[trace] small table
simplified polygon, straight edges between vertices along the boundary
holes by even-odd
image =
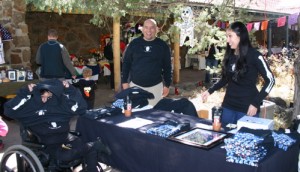
[[[17,91],[22,87],[27,85],[31,83],[36,83],[39,81],[37,80],[31,80],[33,81],[17,82],[4,82],[0,83],[0,96],[3,97],[7,96],[8,95],[12,95],[17,94]]]
[[[99,63],[101,67],[101,68],[103,71],[103,76],[110,76],[111,74],[110,65],[108,61],[106,60],[101,60]]]
[[[74,67],[76,71],[77,75],[77,79],[79,79],[83,77],[82,75],[83,71],[85,68],[89,68],[92,69],[92,74],[91,79],[97,81],[99,79],[100,69],[100,65],[98,64],[94,66],[89,65],[81,66]]]
[[[189,54],[187,55],[186,56],[185,67],[189,67],[193,65],[194,67],[194,64],[192,64],[193,59],[197,60],[197,63],[196,68],[199,70],[205,69],[206,67],[205,55],[199,54]]]

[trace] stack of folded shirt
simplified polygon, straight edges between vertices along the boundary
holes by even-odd
[[[272,136],[274,139],[274,146],[279,148],[285,151],[291,146],[295,143],[296,143],[296,140],[292,138],[285,134],[281,133],[272,132]]]
[[[125,100],[128,95],[132,103],[132,108],[141,108],[148,105],[149,104],[148,99],[153,99],[154,97],[155,96],[151,93],[138,87],[134,86],[124,90],[117,94],[116,94],[115,98],[118,99],[122,99]],[[116,108],[117,107],[122,108],[122,102],[119,100],[117,101],[119,102],[114,102]],[[118,103],[117,105],[115,104]]]
[[[233,138],[224,139],[226,152],[226,161],[234,163],[244,164],[254,166],[258,166],[259,161],[263,159],[271,149],[278,148],[286,151],[290,147],[298,142],[299,138],[298,133],[294,134],[287,134],[281,131],[276,132],[274,131],[257,129],[257,130],[242,127],[237,134],[235,134]]]
[[[168,120],[161,124],[157,124],[146,130],[147,135],[148,134],[151,134],[166,138],[173,135],[178,133],[182,131],[185,131],[190,129],[190,124],[188,123],[179,123],[175,121],[169,120]]]
[[[122,110],[118,108],[112,107],[106,107],[104,108],[100,108],[87,110],[85,114],[84,116],[83,114],[84,117],[92,119],[97,119],[95,120],[99,119],[109,116],[113,116],[122,114]]]
[[[265,138],[256,136],[254,134],[248,133],[244,133],[240,132],[236,134],[235,134],[233,138],[224,139],[226,152],[226,161],[229,162],[235,163],[244,164],[252,166],[258,166],[259,161],[265,157],[267,153],[267,151],[266,147],[262,144]]]

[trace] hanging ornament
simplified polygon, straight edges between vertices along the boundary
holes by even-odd
[[[182,10],[181,17],[183,21],[184,22],[178,23],[180,22],[175,22],[175,26],[179,27],[181,31],[180,34],[180,46],[183,46],[185,41],[188,36],[189,40],[189,44],[192,48],[195,44],[194,35],[194,29],[195,25],[193,16],[193,12],[191,7],[184,7]]]
[[[5,62],[4,55],[3,42],[2,44],[1,32],[0,34],[0,64],[4,64]]]

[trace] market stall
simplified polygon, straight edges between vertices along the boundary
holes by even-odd
[[[190,116],[173,113],[169,112],[150,109],[145,111],[133,112],[131,117],[126,117],[121,114],[116,114],[112,116],[108,116],[103,118],[95,119],[84,117],[79,117],[76,128],[82,135],[82,139],[87,142],[96,140],[99,136],[103,142],[108,145],[112,152],[108,159],[107,163],[113,167],[123,171],[140,172],[140,171],[147,172],[160,171],[164,172],[169,171],[202,171],[219,172],[219,171],[268,172],[297,171],[298,166],[299,142],[286,151],[274,148],[268,152],[266,157],[255,166],[228,162],[226,160],[226,150],[223,148],[224,144],[219,144],[209,149],[204,149],[172,141],[166,138],[150,134],[143,132],[145,127],[135,128],[136,124],[132,124],[127,127],[123,124],[130,122],[130,120],[140,121],[149,120],[157,123],[161,123],[166,120],[177,121],[190,124],[192,128],[202,124],[210,124],[206,120]]]

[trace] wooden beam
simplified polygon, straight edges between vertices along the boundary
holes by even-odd
[[[113,72],[114,72],[114,86],[115,92],[117,92],[121,91],[121,79],[120,58],[120,16],[117,16],[113,18],[113,53],[114,59],[113,57],[114,67],[114,71],[110,71]]]
[[[174,44],[174,49],[173,62],[174,66],[173,77],[173,82],[174,84],[178,84],[180,80],[180,50],[179,41],[175,41]],[[175,40],[179,40],[179,34],[175,34]]]

